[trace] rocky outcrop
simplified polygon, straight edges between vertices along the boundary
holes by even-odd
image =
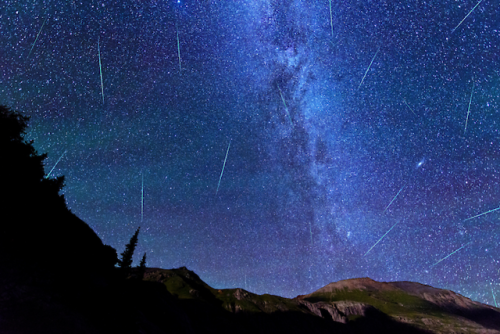
[[[238,300],[242,300],[248,298],[250,294],[246,291],[240,288],[236,288],[234,293],[233,296]]]
[[[357,302],[347,301],[340,301],[342,302],[337,302],[333,303],[337,310],[342,313],[347,317],[355,315],[366,316],[368,310],[373,309],[373,306],[366,304]]]
[[[346,324],[348,321],[348,317],[354,315],[365,316],[367,311],[374,308],[370,305],[356,302],[346,301],[330,303],[324,302],[318,302],[312,303],[305,300],[297,300],[299,305],[306,308],[311,312],[320,317],[333,320],[333,321]]]

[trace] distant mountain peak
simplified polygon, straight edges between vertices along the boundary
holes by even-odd
[[[500,310],[494,307],[477,302],[449,290],[436,288],[419,283],[406,281],[388,282],[378,282],[366,277],[349,279],[331,283],[310,294],[295,298],[313,311],[318,307],[328,310],[333,306],[344,313],[347,318],[354,316],[366,316],[370,311],[369,306],[394,319],[424,329],[431,329],[435,332],[441,333],[454,332],[453,330],[463,330],[483,333],[483,329],[489,329],[484,333],[499,333],[500,325]],[[448,329],[444,330],[445,323],[449,323]]]
[[[372,279],[368,277],[362,278],[354,278],[343,280],[337,282],[333,282],[323,287],[312,293],[329,293],[341,290],[370,290],[374,289],[378,291],[391,290],[398,289],[389,283],[385,282],[379,282]]]
[[[457,307],[471,307],[479,305],[485,305],[478,302],[473,301],[468,298],[449,290],[436,288],[431,286],[415,282],[407,281],[379,282],[367,277],[362,278],[353,278],[330,283],[308,295],[300,296],[300,299],[306,299],[313,296],[321,294],[335,294],[343,291],[345,292],[359,290],[368,292],[403,292],[418,297],[435,304],[440,307],[450,307],[454,305]]]

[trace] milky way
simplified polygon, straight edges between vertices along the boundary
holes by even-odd
[[[499,151],[500,22],[497,2],[449,1],[312,1],[308,0],[200,1],[22,1],[6,0],[0,6],[0,102],[31,117],[28,135],[40,153],[47,152],[46,173],[67,178],[64,193],[69,208],[95,230],[104,242],[121,252],[137,227],[141,226],[135,264],[146,251],[149,267],[169,268],[186,266],[215,288],[242,287],[257,293],[270,293],[289,297],[309,293],[335,280],[367,276],[381,281],[408,280],[453,290],[473,299],[493,305],[500,286],[498,233],[500,224],[500,155]]]

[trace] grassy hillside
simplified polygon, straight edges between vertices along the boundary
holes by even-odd
[[[309,295],[301,297],[302,299],[312,303],[328,303],[336,305],[349,301],[369,305],[390,318],[399,322],[413,325],[418,328],[436,333],[470,333],[497,332],[500,328],[500,314],[499,310],[479,303],[473,302],[464,297],[449,291],[428,287],[433,293],[426,296],[429,300],[411,292],[422,285],[417,283],[405,282],[410,292],[398,288],[398,283],[383,283],[370,281],[366,286],[356,284],[351,288],[338,284],[340,288],[335,288],[335,284],[331,287],[327,286]],[[438,300],[441,296],[453,295],[458,299],[467,299],[470,305],[466,308],[459,307],[458,302],[454,307],[450,307],[450,302],[442,303],[428,301],[432,300]],[[366,320],[363,316],[355,314],[347,316],[353,326]],[[358,282],[366,279],[357,279]]]

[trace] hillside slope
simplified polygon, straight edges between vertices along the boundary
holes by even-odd
[[[353,279],[332,283],[310,294],[291,299],[270,295],[257,295],[242,289],[214,289],[201,280],[193,271],[183,268],[168,270],[151,268],[147,270],[145,279],[149,281],[160,282],[178,299],[181,306],[190,319],[196,333],[208,328],[221,332],[235,330],[239,332],[262,333],[279,329],[284,332],[293,333],[309,332],[322,333],[388,333],[392,332],[407,333],[500,333],[500,312],[496,308],[476,302],[448,290],[439,289],[412,282],[395,282],[389,283],[377,282],[367,278]]]
[[[451,291],[440,289],[414,282],[377,282],[368,278],[359,278],[340,281],[328,285],[310,294],[298,297],[297,300],[308,305],[324,305],[325,309],[341,311],[346,319],[355,323],[364,321],[363,317],[373,308],[394,320],[436,333],[500,333],[500,310],[494,307],[476,302]]]

